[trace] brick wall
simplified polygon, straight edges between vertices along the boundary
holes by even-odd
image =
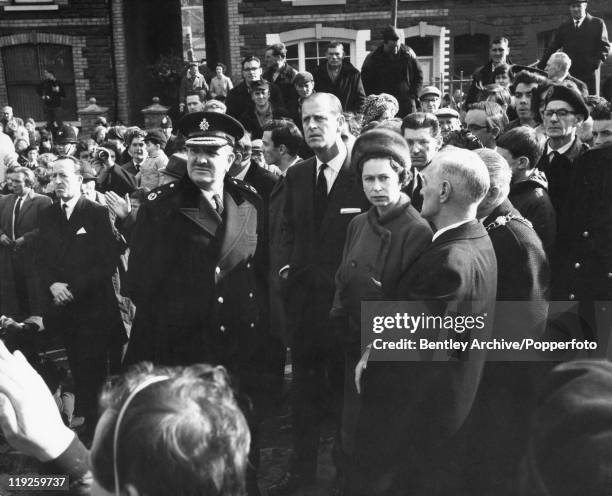
[[[537,57],[537,33],[555,28],[568,17],[567,3],[556,0],[544,0],[539,2],[498,0],[450,0],[404,1],[400,0],[398,10],[398,27],[404,28],[415,25],[422,21],[448,28],[450,32],[450,54],[452,66],[453,37],[458,35],[482,33],[490,36],[503,35],[510,39],[512,61],[516,63],[533,63]],[[367,49],[372,50],[380,43],[381,31],[390,21],[390,10],[387,2],[376,0],[347,0],[345,5],[299,7],[280,0],[228,0],[235,5],[233,22],[239,24],[239,32],[236,38],[240,42],[240,57],[249,53],[264,54],[267,33],[276,33],[312,26],[319,22],[325,27],[333,27],[371,30],[371,39],[367,44]],[[605,19],[609,30],[612,31],[612,3],[608,0],[590,0],[588,12]],[[612,75],[612,56],[602,68],[602,80]]]
[[[26,43],[55,43],[72,47],[77,103],[77,108],[86,107],[89,97],[95,97],[99,105],[109,107],[112,111],[116,106],[116,95],[112,62],[111,34],[108,2],[99,0],[64,0],[56,2],[60,5],[58,11],[3,12],[0,2],[0,47]],[[0,101],[7,101],[6,86],[4,82],[4,71],[0,59]]]

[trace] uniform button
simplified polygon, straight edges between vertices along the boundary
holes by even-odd
[[[357,265],[356,260],[355,262],[354,260],[350,262],[351,267],[355,268]]]
[[[220,274],[221,270],[220,267],[216,267],[215,270],[215,272],[217,275]]]
[[[170,186],[170,188],[174,188],[175,184],[173,183],[171,183]]]
[[[252,292],[249,293],[249,298],[253,298],[253,296],[254,296]]]
[[[224,298],[220,296],[219,298],[218,296],[218,303],[222,304],[224,302]]]
[[[221,332],[225,332],[226,329],[225,326],[221,325],[219,329],[220,329]]]
[[[252,321],[252,323],[250,323],[250,327],[253,328],[255,327],[255,325]]]
[[[577,269],[579,269],[581,266],[581,264],[577,262],[577,263],[574,264],[574,268]]]
[[[612,278],[612,272],[609,272],[607,275],[608,278]]]
[[[589,232],[588,231],[584,231],[582,234],[582,237],[587,238],[589,236]]]
[[[575,299],[575,295],[573,294],[569,294],[568,298],[570,299],[568,300],[573,300]]]
[[[247,268],[250,268],[251,266],[250,262],[249,264],[248,262],[246,265]]]

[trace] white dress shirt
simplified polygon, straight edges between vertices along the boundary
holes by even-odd
[[[67,218],[70,219],[71,216],[78,201],[80,197],[80,194],[79,196],[75,196],[69,200],[68,201],[60,200],[61,208],[63,212],[65,210]],[[64,210],[64,205],[68,206]]]
[[[316,156],[316,173],[315,178],[317,178],[323,163],[326,163],[328,167],[324,170],[324,174],[327,184],[327,193],[329,194],[347,156],[347,151],[344,145],[339,147],[339,153],[332,159],[328,162],[323,162]]]
[[[466,220],[462,221],[455,223],[440,229],[436,231],[433,235],[432,239],[432,243],[445,232],[458,227],[471,221],[471,219]]]

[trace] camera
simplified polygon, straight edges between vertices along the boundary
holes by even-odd
[[[105,161],[110,157],[110,153],[107,149],[103,148],[97,148],[92,152],[92,156],[93,160]]]

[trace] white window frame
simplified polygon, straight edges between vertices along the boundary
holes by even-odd
[[[330,5],[345,5],[347,0],[281,0],[284,2],[290,2],[292,5],[297,7],[302,6]]]
[[[350,44],[351,62],[357,69],[360,69],[367,54],[366,47],[366,42],[370,40],[371,33],[370,30],[355,30],[333,27],[325,27],[321,24],[315,24],[313,27],[298,29],[280,33],[272,33],[266,34],[266,45],[270,45],[281,42],[287,45],[298,45],[298,71],[305,71],[305,43],[315,41],[328,41],[337,40],[337,41]]]

